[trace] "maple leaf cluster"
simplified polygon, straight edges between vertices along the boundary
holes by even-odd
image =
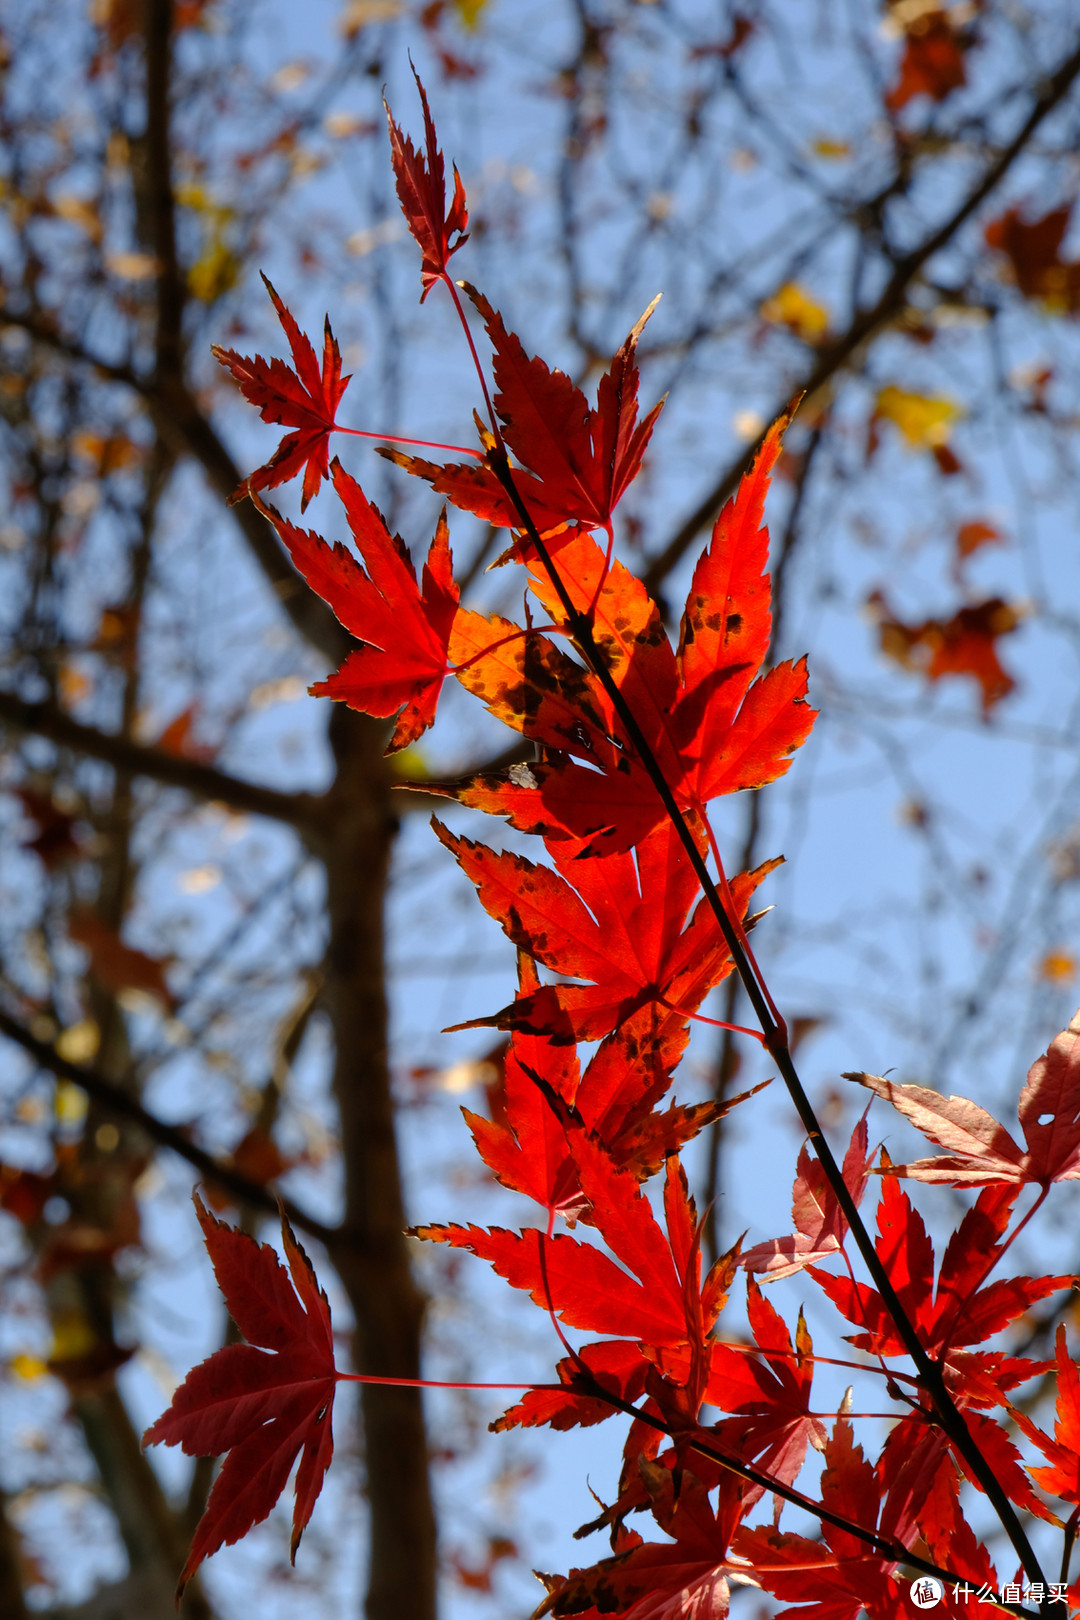
[[[533,758],[435,792],[505,819],[543,844],[541,862],[435,828],[518,952],[519,988],[511,1004],[469,1021],[508,1033],[498,1115],[463,1112],[481,1158],[497,1182],[534,1205],[534,1222],[515,1228],[424,1224],[413,1235],[477,1255],[548,1314],[563,1349],[551,1384],[533,1387],[492,1426],[566,1429],[629,1416],[617,1494],[588,1529],[608,1529],[611,1555],[546,1582],[538,1615],[625,1615],[630,1620],[723,1620],[733,1580],[764,1589],[812,1620],[892,1619],[908,1611],[904,1567],[997,1591],[995,1567],[964,1513],[971,1487],[988,1494],[1035,1590],[1040,1572],[1016,1512],[1063,1524],[1047,1498],[1080,1507],[1080,1380],[1061,1333],[1054,1364],[988,1344],[1048,1297],[1074,1285],[1072,1276],[992,1276],[1028,1215],[1015,1214],[1022,1189],[1080,1177],[1080,1017],[1031,1071],[1018,1105],[1026,1149],[976,1103],[863,1074],[850,1075],[947,1151],[900,1167],[871,1145],[864,1114],[838,1167],[819,1145],[797,1157],[792,1233],[734,1248],[705,1268],[699,1217],[679,1155],[702,1129],[748,1099],[672,1101],[676,1072],[701,1002],[731,971],[754,972],[747,942],[754,894],[777,862],[726,877],[708,817],[712,800],[780,777],[812,727],[805,662],[767,665],[771,628],[764,503],[787,418],[773,426],[695,566],[674,645],[658,605],[614,553],[613,512],[644,459],[660,406],[639,417],[638,321],[600,381],[594,406],[565,374],[530,355],[478,292],[467,289],[491,342],[495,385],[475,462],[443,464],[387,452],[457,506],[509,531],[506,554],[548,622],[519,624],[460,604],[444,509],[418,580],[407,549],[326,446],[344,383],[328,326],[323,365],[271,289],[297,367],[220,353],[264,418],[292,428],[274,456],[242,486],[274,526],[299,571],[357,642],[339,670],[312,690],[393,723],[390,752],[412,742],[434,723],[442,683],[451,676],[532,746]],[[201,1455],[229,1451],[181,1578],[269,1513],[298,1456],[293,1553],[329,1465],[335,1369],[328,1305],[287,1223],[282,1224],[287,1265],[198,1206],[220,1286],[247,1344],[228,1346],[193,1371],[147,1436]],[[815,1349],[800,1308],[793,1330],[758,1285],[797,1275],[855,1327],[845,1365],[875,1374],[896,1419],[875,1462],[853,1437],[858,1414],[818,1410]],[[423,296],[441,282],[461,307],[446,268],[468,222],[460,176],[447,209],[444,164],[422,86],[425,146],[419,153],[388,115],[398,193],[421,254]],[[353,547],[296,526],[259,495],[303,469],[304,505],[328,471]],[[934,1245],[900,1178],[981,1188],[935,1265]],[[1009,1401],[1018,1386],[1055,1372],[1059,1407],[1053,1440]],[[979,674],[989,704],[999,693],[940,629],[939,668]],[[779,1528],[785,1502],[822,1519],[821,1540]],[[881,1177],[874,1238],[858,1213],[875,1171]],[[784,1077],[792,1067],[781,1024],[762,1023]],[[745,1276],[745,1330],[723,1324],[740,1275]],[[1014,1421],[1047,1462],[1029,1470],[1007,1426]],[[819,1487],[807,1494],[797,1485],[811,1451],[824,1461]],[[940,45],[938,20],[917,38],[923,56]],[[649,1540],[628,1523],[649,1516],[660,1534]],[[944,1610],[968,1613],[954,1591]]]

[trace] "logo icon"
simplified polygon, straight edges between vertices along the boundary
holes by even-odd
[[[935,1607],[943,1600],[944,1590],[942,1583],[934,1577],[923,1576],[911,1581],[909,1591],[910,1599],[916,1607],[923,1610]]]

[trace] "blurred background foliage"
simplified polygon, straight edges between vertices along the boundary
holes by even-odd
[[[211,342],[270,355],[283,343],[256,272],[263,269],[313,336],[328,309],[354,379],[343,410],[349,425],[461,442],[477,400],[458,332],[438,293],[419,309],[417,265],[393,196],[381,95],[416,130],[411,52],[470,197],[472,240],[457,261],[526,343],[587,387],[656,291],[665,295],[641,345],[645,397],[669,396],[642,479],[620,507],[617,547],[677,617],[695,554],[771,417],[803,392],[771,501],[776,657],[809,652],[818,730],[785,782],[726,808],[728,869],[785,852],[757,938],[831,1129],[855,1117],[840,1070],[884,1068],[1010,1111],[1023,1072],[1074,1008],[1080,969],[1080,625],[1078,401],[1080,36],[1070,0],[429,0],[0,0],[0,893],[0,1607],[5,1615],[163,1620],[213,1466],[142,1456],[137,1439],[179,1375],[226,1334],[185,1200],[195,1179],[255,1230],[284,1193],[329,1286],[358,1370],[443,1377],[548,1377],[549,1337],[452,1256],[413,1256],[401,1233],[409,1218],[519,1218],[470,1158],[457,1102],[499,1110],[500,1049],[439,1031],[509,999],[513,955],[427,832],[424,780],[456,775],[506,748],[493,723],[450,698],[440,731],[388,765],[382,727],[305,696],[347,650],[347,637],[299,581],[259,513],[224,501],[272,442],[209,356]],[[395,1620],[532,1607],[530,1563],[565,1563],[566,1482],[588,1453],[484,1434],[493,1398],[372,1389],[339,1426],[339,1463],[292,1575],[283,1518],[214,1563],[184,1600],[187,1616],[357,1612]],[[761,1183],[798,1128],[771,1092],[701,1147],[694,1164],[717,1244],[783,1229],[787,1186]],[[438,513],[430,492],[344,439],[337,448],[417,554]],[[451,535],[470,604],[515,609],[513,570],[485,573],[503,539],[458,516]],[[766,1076],[758,1055],[700,1034],[684,1069],[683,1101]],[[1074,1230],[1050,1218],[1062,1265],[1078,1267]],[[730,1021],[740,1010],[732,988],[709,1010]]]

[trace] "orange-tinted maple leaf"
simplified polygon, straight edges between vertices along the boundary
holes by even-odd
[[[156,958],[126,944],[89,909],[78,906],[69,913],[67,923],[69,937],[86,950],[90,960],[90,972],[103,986],[114,992],[132,989],[142,991],[154,997],[170,1012],[177,1005],[164,976],[169,958]]]
[[[898,111],[917,95],[924,94],[939,102],[967,82],[963,42],[951,25],[945,11],[930,11],[919,16],[907,32],[899,80],[886,97],[886,105],[893,112]]]
[[[1080,1178],[1080,1011],[1029,1070],[1019,1098],[1018,1116],[1027,1146],[1022,1150],[1005,1127],[972,1100],[957,1096],[946,1097],[928,1087],[897,1083],[861,1072],[845,1075],[890,1102],[930,1140],[947,1150],[944,1154],[892,1167],[892,1174],[922,1181],[971,1186],[1020,1185],[1033,1181],[1045,1187],[1055,1181]]]
[[[1075,313],[1080,306],[1080,262],[1061,259],[1061,248],[1069,227],[1072,207],[1070,203],[1051,211],[1037,220],[1024,221],[1020,207],[1013,206],[986,227],[985,240],[989,246],[1003,253],[1009,260],[1017,287],[1025,297],[1038,301],[1059,312]]]
[[[426,157],[414,148],[410,138],[402,133],[385,101],[397,193],[411,233],[422,251],[422,303],[434,283],[444,275],[449,258],[467,239],[468,214],[464,186],[454,165],[454,196],[448,212],[446,208],[444,159],[440,151],[423,84],[413,68],[423,110]]]
[[[576,1125],[603,1142],[615,1165],[644,1182],[708,1124],[723,1117],[769,1081],[737,1096],[657,1111],[656,1104],[669,1083],[671,1066],[657,1064],[655,1023],[644,1040],[637,1029],[615,1029],[581,1078],[575,1048],[516,1029],[505,1055],[502,1119],[488,1119],[463,1108],[479,1154],[498,1181],[572,1223],[587,1216],[588,1202],[583,1196],[566,1132]],[[541,986],[533,959],[519,951],[519,1000],[534,996]],[[621,1068],[612,1046],[624,1047],[625,1063]]]
[[[216,1276],[230,1313],[248,1343],[225,1346],[192,1370],[174,1395],[171,1407],[144,1433],[143,1444],[179,1444],[187,1455],[210,1456],[228,1452],[207,1503],[178,1584],[178,1596],[204,1559],[224,1545],[231,1545],[268,1516],[286,1484],[298,1455],[291,1551],[294,1558],[333,1454],[331,1415],[337,1378],[329,1306],[309,1261],[283,1216],[282,1233],[287,1269],[270,1247],[221,1222],[208,1212],[196,1196],[196,1207]]]
[[[697,891],[697,877],[671,825],[662,825],[638,846],[635,857],[626,854],[575,861],[576,847],[562,839],[548,844],[558,871],[460,838],[435,822],[436,832],[477,887],[481,902],[518,946],[553,971],[592,983],[547,985],[478,1024],[527,1029],[563,1041],[600,1039],[636,1010],[653,1002],[685,1019],[693,1013],[707,992],[731,971],[731,959],[715,917],[703,898],[686,924],[687,911]],[[741,917],[757,885],[779,863],[772,861],[731,880],[732,894]]]
[[[984,715],[1015,688],[1016,682],[999,661],[996,645],[997,638],[1016,630],[1021,620],[1015,608],[997,596],[959,609],[949,620],[930,618],[920,624],[905,624],[892,613],[880,591],[873,592],[867,602],[878,621],[881,651],[905,668],[921,673],[932,683],[947,675],[971,675],[980,685]]]
[[[962,564],[981,547],[990,544],[1002,544],[1002,536],[999,529],[983,520],[969,520],[958,527],[956,535],[956,555],[958,564]]]
[[[349,654],[337,672],[311,688],[312,694],[330,696],[380,719],[399,715],[387,752],[393,752],[416,740],[433,722],[443,679],[448,672],[447,648],[458,602],[458,589],[453,577],[445,514],[440,519],[423,571],[419,589],[409,553],[399,537],[391,535],[380,513],[335,458],[331,474],[367,572],[342,543],[330,545],[313,532],[298,528],[256,497],[256,503],[274,525],[300,573],[325,600],[347,630],[365,644]]]
[[[322,479],[328,475],[328,437],[335,428],[337,407],[351,378],[341,376],[340,351],[326,319],[321,374],[314,350],[266,277],[262,277],[290,344],[293,368],[278,358],[247,357],[215,344],[212,350],[217,360],[229,369],[247,399],[259,408],[263,420],[295,429],[284,437],[269,462],[245,479],[230,498],[230,505],[252,492],[275,487],[304,470],[301,511],[318,492]]]
[[[716,522],[711,544],[698,562],[683,618],[678,655],[671,647],[659,611],[642,583],[584,533],[569,534],[557,553],[556,566],[574,607],[591,615],[594,638],[611,673],[682,808],[699,809],[714,797],[764,785],[787,772],[792,752],[807,738],[816,716],[806,702],[806,662],[783,663],[756,679],[768,647],[771,624],[766,531],[761,527],[763,503],[788,416],[774,424],[752,468]],[[463,803],[506,816],[520,830],[587,840],[590,853],[617,854],[641,842],[666,814],[653,783],[636,756],[609,701],[594,681],[588,691],[588,713],[569,723],[556,717],[552,705],[492,670],[459,676],[469,685],[519,694],[517,727],[564,756],[545,763],[483,776],[450,791]],[[564,607],[542,564],[531,559],[532,588],[556,623],[568,628]],[[505,646],[498,657],[522,663],[541,654]],[[532,686],[551,675],[541,667]],[[493,713],[505,714],[484,691]],[[578,669],[573,685],[580,689],[584,678]]]
[[[194,734],[200,715],[200,705],[197,701],[188,705],[176,715],[160,733],[154,746],[168,754],[207,763],[213,760],[217,751],[213,746],[198,741]]]
[[[663,402],[659,402],[639,422],[637,342],[656,301],[634,326],[599,383],[595,410],[566,374],[527,352],[482,295],[470,286],[469,294],[484,320],[494,348],[495,409],[503,425],[504,441],[525,470],[513,473],[522,499],[541,535],[552,535],[573,522],[587,529],[604,527],[629,484],[636,476]],[[487,466],[439,465],[390,449],[379,452],[412,474],[425,478],[454,504],[500,526],[520,530],[521,517],[500,481]],[[531,555],[525,545],[519,554]]]
[[[1039,1447],[1050,1465],[1028,1468],[1032,1478],[1049,1494],[1063,1501],[1080,1504],[1080,1372],[1068,1353],[1065,1324],[1061,1323],[1057,1329],[1055,1350],[1057,1377],[1057,1393],[1054,1440],[1050,1439],[1025,1413],[1010,1407],[1010,1414],[1024,1434]]]

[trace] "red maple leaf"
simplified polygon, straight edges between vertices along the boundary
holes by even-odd
[[[1018,1186],[986,1187],[948,1241],[934,1288],[934,1248],[920,1216],[894,1178],[886,1176],[878,1208],[876,1249],[901,1303],[929,1355],[939,1359],[955,1348],[978,1343],[1005,1328],[1039,1299],[1073,1284],[1072,1276],[1013,1277],[982,1284],[1004,1249],[1003,1237],[1019,1190]],[[878,1292],[868,1285],[810,1268],[810,1272],[846,1318],[864,1330],[849,1339],[853,1345],[880,1355],[904,1354],[904,1344]]]
[[[581,1386],[581,1362],[600,1385],[626,1402],[635,1402],[644,1392],[649,1366],[636,1343],[625,1340],[604,1340],[583,1346],[576,1358],[564,1357],[558,1361],[556,1369],[564,1389],[531,1389],[522,1400],[490,1425],[492,1431],[499,1432],[515,1427],[547,1426],[560,1431],[575,1427],[593,1426],[615,1415],[618,1409],[597,1396],[584,1393]]]
[[[941,102],[955,89],[967,83],[963,40],[954,30],[944,10],[931,9],[928,13],[920,14],[908,30],[898,83],[884,98],[889,111],[897,112],[918,95],[925,94],[935,101]]]
[[[466,284],[466,290],[483,318],[494,349],[495,409],[501,421],[504,441],[524,468],[513,471],[518,491],[540,533],[550,535],[575,522],[586,529],[606,527],[620,498],[637,475],[663,400],[638,421],[639,372],[636,357],[637,342],[657,300],[651,304],[627,336],[599,384],[595,410],[563,371],[549,368],[541,358],[529,355],[481,293]],[[379,452],[412,474],[422,477],[454,504],[504,528],[521,530],[522,518],[499,478],[485,465],[437,464],[386,448]],[[531,555],[526,545],[518,554]]]
[[[683,1470],[677,1484],[670,1469],[641,1457],[638,1463],[654,1518],[672,1539],[665,1543],[646,1543],[634,1532],[621,1533],[622,1550],[586,1569],[571,1570],[567,1577],[543,1577],[549,1594],[536,1611],[536,1617],[578,1615],[585,1620],[616,1612],[626,1620],[724,1620],[729,1608],[729,1574],[747,1576],[748,1562],[728,1550],[744,1509],[740,1482],[728,1474],[721,1483],[717,1509],[712,1508],[706,1488],[693,1473]]]
[[[548,844],[558,871],[508,852],[500,853],[461,837],[434,822],[436,831],[477,887],[482,904],[518,946],[553,971],[592,983],[546,985],[493,1016],[457,1027],[491,1024],[502,1029],[525,1028],[563,1041],[597,1040],[649,1003],[685,1019],[693,1013],[707,992],[731,971],[730,954],[708,902],[701,899],[685,927],[687,911],[698,889],[697,877],[670,823],[659,827],[630,853],[576,861],[577,848],[565,839]],[[779,862],[771,861],[731,880],[732,895],[742,918],[755,888]]]
[[[203,1560],[224,1545],[231,1545],[268,1516],[286,1484],[298,1455],[291,1551],[293,1559],[321,1488],[333,1451],[331,1413],[337,1379],[329,1305],[309,1261],[283,1215],[282,1237],[289,1268],[283,1266],[273,1249],[216,1219],[195,1196],[196,1209],[217,1279],[232,1317],[248,1343],[227,1345],[192,1370],[176,1392],[170,1407],[145,1433],[142,1444],[180,1445],[187,1455],[210,1456],[228,1452],[199,1523],[178,1586],[178,1597]]]
[[[695,1287],[697,1305],[690,1305],[687,1283],[691,1262],[684,1243],[686,1219],[676,1192],[667,1197],[668,1237],[664,1235],[635,1177],[617,1168],[600,1143],[579,1129],[566,1135],[582,1191],[591,1208],[589,1219],[615,1259],[599,1249],[565,1235],[547,1236],[535,1229],[520,1231],[444,1225],[416,1228],[414,1236],[469,1250],[487,1261],[513,1286],[528,1291],[535,1303],[556,1313],[565,1324],[587,1331],[632,1338],[654,1346],[680,1346],[693,1341],[695,1334],[688,1322],[688,1313],[706,1316],[712,1307],[700,1305],[702,1298],[712,1299],[708,1279],[704,1291]]]
[[[434,283],[445,275],[449,257],[465,243],[468,217],[464,187],[455,164],[454,169],[454,194],[450,209],[446,209],[444,160],[439,147],[424,88],[414,66],[413,71],[422,104],[425,130],[426,160],[395,122],[389,107],[385,101],[397,193],[410,230],[422,253],[422,303]],[[456,234],[458,239],[451,244],[450,237]]]
[[[836,1196],[819,1161],[804,1144],[799,1155],[793,1192],[792,1213],[796,1230],[794,1234],[756,1245],[741,1254],[740,1263],[748,1272],[762,1274],[769,1283],[786,1277],[839,1251],[847,1226]],[[867,1153],[868,1137],[865,1113],[855,1127],[842,1167],[843,1178],[856,1205],[860,1205],[868,1181],[871,1157]]]
[[[945,1096],[927,1087],[896,1083],[863,1072],[845,1075],[890,1102],[931,1141],[949,1150],[943,1154],[890,1168],[892,1174],[922,1181],[976,1186],[1039,1184],[1045,1188],[1054,1181],[1080,1178],[1080,1011],[1066,1029],[1055,1038],[1047,1052],[1032,1065],[1020,1093],[1018,1115],[1028,1149],[1022,1151],[1006,1128],[974,1101],[960,1096]]]
[[[733,1551],[745,1559],[760,1585],[780,1599],[792,1599],[801,1606],[781,1610],[777,1620],[851,1620],[864,1611],[879,1620],[907,1620],[912,1609],[907,1582],[895,1578],[896,1562],[875,1551],[850,1532],[823,1521],[821,1541],[764,1527],[742,1528],[733,1536]],[[884,1500],[882,1483],[854,1440],[850,1420],[840,1415],[825,1446],[825,1465],[820,1488],[821,1501],[830,1511],[867,1530],[896,1537],[897,1531],[888,1521],[889,1502]],[[992,1564],[962,1517],[957,1517],[953,1543],[949,1549],[949,1567],[966,1579],[997,1584]],[[946,1588],[943,1613],[954,1618],[968,1612],[962,1600]]]
[[[349,654],[337,673],[311,687],[312,694],[334,697],[363,712],[382,718],[399,715],[387,752],[393,752],[415,741],[434,721],[439,692],[448,669],[447,648],[458,603],[458,588],[453,577],[445,514],[440,519],[424,568],[420,590],[409,554],[400,538],[391,534],[379,512],[336,459],[330,471],[367,573],[342,543],[330,545],[314,532],[300,529],[256,498],[256,503],[274,525],[300,573],[333,610],[343,626],[365,644]]]
[[[336,426],[336,411],[351,377],[341,377],[341,355],[326,318],[321,372],[312,346],[264,274],[263,280],[290,343],[294,369],[278,358],[246,357],[216,344],[212,348],[213,355],[232,373],[245,397],[260,409],[262,420],[296,429],[284,437],[269,462],[245,479],[229,498],[230,505],[252,492],[279,486],[305,467],[301,505],[302,512],[318,492],[322,479],[328,475],[328,438]]]
[[[792,1485],[802,1467],[808,1444],[821,1452],[827,1443],[824,1425],[809,1411],[813,1368],[813,1344],[800,1309],[794,1348],[783,1320],[751,1279],[747,1289],[748,1317],[757,1347],[765,1353],[761,1361],[719,1344],[713,1345],[705,1401],[737,1415],[722,1421],[714,1430],[725,1449],[746,1460],[760,1457],[760,1466],[784,1484]],[[776,1497],[774,1512],[778,1521],[782,1500]],[[754,1488],[752,1500],[761,1495],[760,1488]]]
[[[674,1105],[660,1114],[654,1106],[669,1082],[669,1069],[657,1061],[656,1044],[664,1037],[653,1027],[650,1040],[638,1040],[634,1031],[615,1030],[581,1076],[575,1048],[516,1029],[504,1057],[500,1117],[487,1118],[462,1108],[480,1156],[501,1184],[530,1198],[572,1225],[587,1208],[567,1141],[567,1129],[579,1127],[603,1141],[615,1164],[644,1182],[700,1131],[764,1087],[767,1081],[738,1096],[691,1105]],[[519,1000],[534,996],[542,985],[533,960],[519,951]],[[618,1044],[627,1058],[620,1071],[618,1056],[607,1047]]]

